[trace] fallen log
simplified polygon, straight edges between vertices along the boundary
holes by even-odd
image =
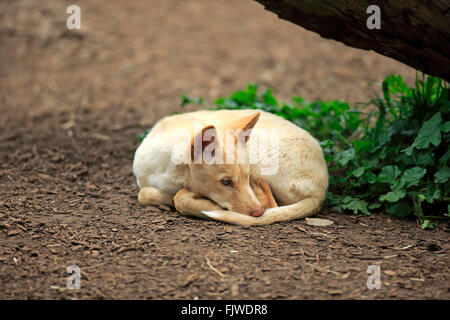
[[[404,0],[400,1],[384,0],[256,0],[281,18],[320,34],[322,37],[337,40],[349,46],[373,51],[392,58],[415,68],[425,73],[438,76],[450,82],[450,0]],[[373,5],[379,6],[380,29],[373,28],[373,15],[377,12],[368,8]]]

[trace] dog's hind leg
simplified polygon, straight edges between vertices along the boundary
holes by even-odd
[[[187,216],[194,216],[205,219],[208,219],[208,216],[204,215],[201,211],[209,211],[224,210],[214,202],[196,193],[190,191],[186,189],[182,189],[177,192],[173,200],[175,207],[180,214]]]
[[[173,197],[156,188],[147,186],[141,188],[138,195],[138,202],[144,205],[157,205],[161,204],[168,205],[173,205]]]

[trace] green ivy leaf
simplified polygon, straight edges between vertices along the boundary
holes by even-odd
[[[421,227],[423,230],[427,229],[431,230],[435,228],[436,228],[437,224],[436,222],[433,222],[427,219],[425,219],[421,225]]]
[[[377,181],[383,183],[390,183],[396,179],[400,174],[401,172],[398,166],[383,166],[377,178]]]
[[[376,151],[388,142],[389,142],[391,137],[387,131],[383,131],[385,132],[381,132],[378,137],[376,137],[372,144],[370,150],[369,148],[369,152],[373,153]]]
[[[402,200],[392,205],[388,205],[386,208],[386,212],[399,218],[407,216],[413,213],[413,210],[406,200]]]
[[[429,166],[433,165],[434,161],[433,159],[432,152],[428,152],[430,153],[417,154],[416,157],[416,161],[415,163],[420,166]]]
[[[344,166],[348,164],[350,160],[354,159],[355,155],[355,150],[352,148],[351,148],[344,151],[340,152],[336,155],[335,160],[339,165]]]
[[[265,104],[277,106],[278,104],[278,102],[273,95],[270,89],[266,89],[263,93],[262,95],[263,101]]]
[[[427,202],[429,203],[433,203],[434,201],[435,200],[440,199],[441,195],[441,191],[437,185],[433,185],[428,188],[427,189],[424,194]]]
[[[393,191],[392,191],[380,196],[379,199],[380,201],[385,202],[385,201],[393,203],[394,202],[396,202],[401,199],[405,197],[406,193],[406,190],[404,189],[398,189]]]
[[[365,169],[376,168],[379,163],[379,159],[375,159],[367,160],[363,159],[361,162]]]
[[[181,97],[182,101],[181,103],[181,107],[183,107],[188,104],[193,104],[202,105],[204,101],[203,98],[193,98],[186,96],[188,95],[182,94]]]
[[[358,178],[362,176],[364,174],[365,170],[365,168],[363,167],[361,167],[357,169],[352,172],[353,175]]]
[[[371,172],[367,172],[364,177],[366,178],[367,182],[370,182],[368,183],[372,184],[376,182],[376,176],[375,174]]]
[[[399,161],[401,161],[406,165],[414,165],[424,167],[428,166],[432,166],[434,164],[433,153],[429,150],[425,150],[424,153],[419,153],[415,152],[410,157],[403,153],[399,155],[398,156]]]
[[[426,174],[427,170],[423,168],[418,167],[414,167],[414,168],[409,169],[404,172],[400,180],[401,184],[406,186],[408,188],[412,186],[417,186],[419,183],[422,177]]]
[[[440,127],[442,132],[446,133],[450,131],[450,121],[447,121],[440,126],[442,127]]]
[[[380,203],[373,203],[369,205],[368,204],[368,209],[376,209],[381,207],[383,205]]]
[[[419,149],[424,149],[429,147],[430,143],[434,145],[434,146],[438,146],[441,142],[441,132],[440,128],[441,120],[441,114],[442,113],[438,112],[430,119],[423,124],[414,142],[409,148],[402,150],[404,152],[408,155],[412,154],[414,148]]]
[[[435,178],[435,183],[444,183],[449,179],[450,175],[450,168],[448,167],[444,167],[437,171],[434,176]]]
[[[136,136],[136,140],[140,143],[144,140],[151,130],[152,129],[148,129],[146,130],[142,133],[141,133]]]
[[[345,197],[343,200],[342,208],[346,210],[351,210],[355,214],[360,213],[360,212],[366,215],[370,215],[370,213],[367,208],[368,204],[366,201],[351,197]]]
[[[361,151],[365,151],[369,149],[371,145],[371,141],[369,140],[354,140],[352,143],[354,148],[357,153]]]

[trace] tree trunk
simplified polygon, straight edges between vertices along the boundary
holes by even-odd
[[[425,73],[438,76],[450,82],[450,0],[324,0],[256,0],[265,6],[265,9],[275,12],[279,17],[312,31],[319,33],[322,37],[334,39],[352,47],[374,51],[407,64]],[[377,5],[381,10],[381,29],[371,29],[367,28],[366,21],[373,13],[367,13],[367,8],[371,5]]]

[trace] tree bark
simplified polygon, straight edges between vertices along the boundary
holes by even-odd
[[[402,62],[428,74],[436,75],[450,82],[450,0],[308,0],[256,0],[265,6],[265,9],[275,12],[279,17],[312,31],[319,33],[322,37],[336,40],[353,47],[374,51]],[[371,14],[366,12],[369,5],[378,5],[381,10],[381,29],[369,29],[365,23]]]

